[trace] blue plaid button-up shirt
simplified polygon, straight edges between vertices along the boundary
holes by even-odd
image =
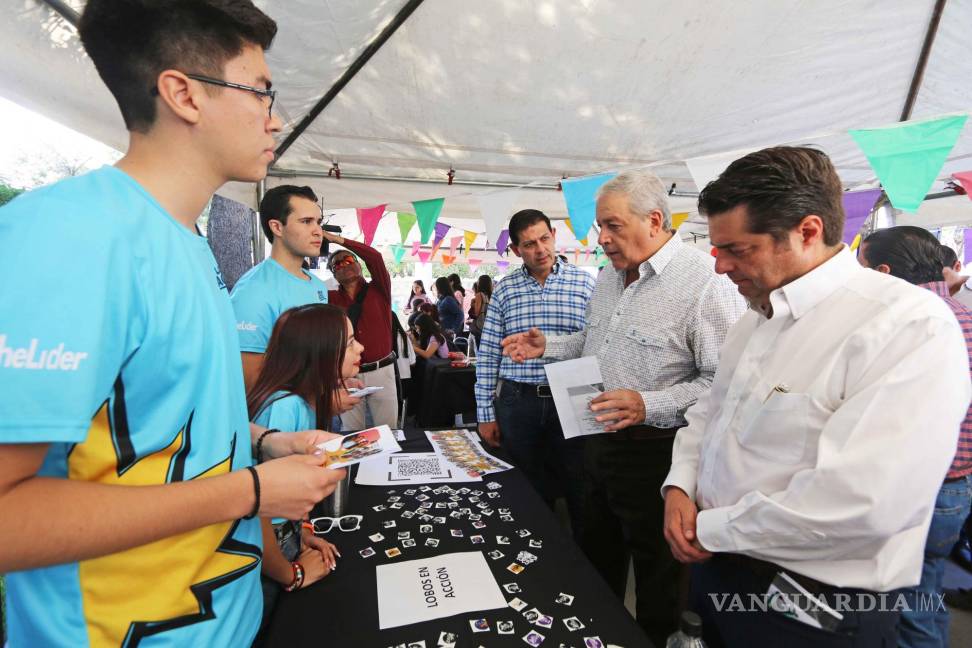
[[[495,420],[493,400],[498,379],[535,384],[547,384],[544,367],[551,359],[531,359],[519,364],[502,355],[500,343],[504,337],[526,331],[535,326],[548,336],[574,333],[584,329],[586,308],[596,283],[594,277],[579,268],[558,261],[542,286],[528,272],[525,266],[507,276],[498,283],[488,306],[478,354],[475,388],[478,422],[490,422]]]

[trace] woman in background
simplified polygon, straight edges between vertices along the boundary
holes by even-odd
[[[448,349],[445,338],[439,326],[428,315],[423,313],[416,320],[410,335],[416,354],[424,359],[428,359],[434,355],[444,359],[448,358]]]
[[[424,282],[418,279],[413,282],[412,289],[412,294],[408,297],[408,302],[404,310],[406,314],[417,312],[416,302],[417,300],[420,306],[423,303],[432,303],[424,287]]]
[[[469,310],[469,329],[476,339],[477,345],[481,340],[482,329],[485,322],[486,310],[491,299],[493,287],[492,279],[487,275],[481,275],[474,286],[475,291],[475,295]]]
[[[454,295],[454,291],[451,282],[445,277],[436,278],[435,287],[438,298],[437,306],[440,322],[443,329],[452,331],[457,334],[462,332],[463,328],[463,313],[459,302]]]

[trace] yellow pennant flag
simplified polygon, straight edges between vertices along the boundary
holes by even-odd
[[[478,233],[466,230],[468,231],[464,232],[465,256],[468,257],[470,253],[473,244],[478,236]]]
[[[577,233],[574,230],[573,226],[569,217],[565,219],[567,226],[573,234],[577,237]],[[588,244],[588,240],[586,235],[584,239],[578,239],[582,245],[587,246]]]
[[[672,229],[676,230],[688,219],[689,213],[687,212],[683,212],[681,213],[675,213],[671,214],[671,221]]]
[[[862,237],[860,233],[858,233],[853,240],[853,241],[850,247],[851,250],[855,250],[859,247],[862,240]]]

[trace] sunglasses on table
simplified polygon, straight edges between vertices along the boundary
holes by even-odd
[[[346,515],[338,518],[330,517],[320,517],[311,519],[307,522],[303,523],[303,527],[311,529],[316,534],[326,534],[336,527],[343,532],[350,532],[358,530],[363,517],[362,515]]]

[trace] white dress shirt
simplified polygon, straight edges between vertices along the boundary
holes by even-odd
[[[714,259],[700,250],[684,244],[676,234],[639,267],[639,278],[625,287],[625,271],[607,265],[601,272],[587,307],[586,328],[574,334],[547,336],[544,358],[567,359],[593,355],[598,358],[605,390],[630,389],[641,393],[646,413],[644,423],[661,428],[672,428],[684,424],[684,413],[710,385],[715,373],[719,351],[729,329],[747,309],[745,302],[728,279],[714,273]]]
[[[809,273],[771,293],[772,318],[751,309],[728,334],[711,390],[687,413],[688,426],[677,434],[673,452],[673,465],[664,485],[681,488],[698,503],[697,534],[702,546],[713,552],[735,552],[759,558],[834,586],[886,591],[919,583],[924,547],[936,496],[956,450],[958,434],[972,395],[965,342],[957,321],[944,302],[932,293],[885,274],[862,268],[847,248]]]

